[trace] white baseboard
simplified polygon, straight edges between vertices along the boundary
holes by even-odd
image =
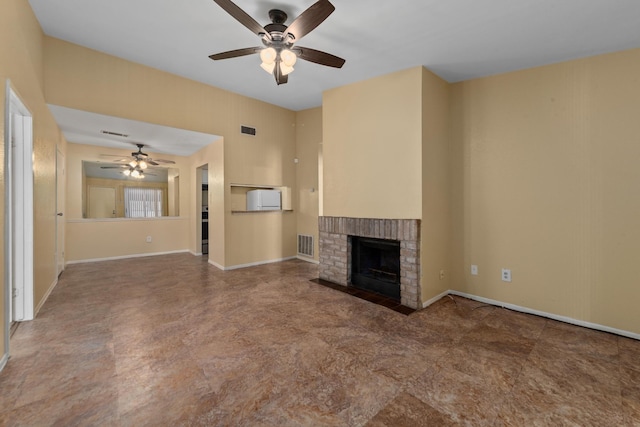
[[[191,253],[187,248],[183,250],[169,251],[163,252],[147,253],[133,254],[120,256],[100,258],[87,259],[71,261],[66,262],[66,265],[97,262],[104,261],[117,260],[134,258],[154,256],[174,254],[181,253]]]
[[[34,318],[36,318],[39,311],[42,307],[50,295],[51,293],[58,283],[58,277],[56,277],[53,282],[47,290],[43,297],[36,307],[35,306],[34,314]]]
[[[5,353],[0,360],[0,372],[3,370],[6,365],[8,361],[9,357],[8,353]]]
[[[448,294],[456,295],[477,301],[528,314],[531,314],[567,323],[592,329],[615,334],[638,340],[640,340],[640,334],[614,328],[594,323],[546,312],[499,301],[453,290],[450,290],[439,297],[445,296]]]
[[[439,294],[432,298],[422,303],[422,307],[425,308],[439,300],[449,294],[452,291],[445,291],[440,294]]]
[[[237,265],[224,267],[210,260],[208,262],[218,268],[225,271],[238,269],[256,266],[267,264],[280,262],[295,259],[297,257],[293,256],[291,257],[287,257],[278,259],[262,261],[251,263]]]
[[[187,251],[194,256],[202,256],[203,254],[201,252]]]
[[[306,256],[297,255],[296,258],[303,261],[319,265],[319,260],[316,260],[312,258],[304,257]]]
[[[210,259],[209,258],[208,263],[214,266],[219,269],[224,271],[226,269],[223,266],[217,263]]]

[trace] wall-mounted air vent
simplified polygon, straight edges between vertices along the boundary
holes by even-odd
[[[101,133],[109,135],[116,136],[120,137],[127,138],[129,135],[121,133],[110,131],[105,130],[101,130]]]
[[[313,257],[314,249],[314,241],[313,236],[309,235],[298,235],[298,254],[310,257]]]
[[[244,134],[255,136],[256,134],[256,129],[251,127],[245,126],[241,126],[241,133]]]

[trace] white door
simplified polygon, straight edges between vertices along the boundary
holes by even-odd
[[[65,221],[64,217],[66,180],[65,167],[65,158],[63,153],[58,148],[57,152],[56,163],[56,210],[57,214],[56,227],[56,253],[57,273],[58,277],[64,269],[65,263],[64,258],[65,236]]]

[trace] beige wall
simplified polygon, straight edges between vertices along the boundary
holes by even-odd
[[[421,217],[422,206],[421,181],[421,152],[422,128],[421,106],[422,66],[330,90],[323,94],[323,215],[368,218],[413,219]]]
[[[319,195],[319,174],[318,161],[319,153],[322,148],[322,107],[297,112],[296,135],[296,157],[298,161],[296,168],[296,184],[297,204],[294,208],[297,213],[297,233],[314,236],[314,260],[319,260],[318,245],[318,237]]]
[[[640,296],[640,270],[636,267],[640,254],[640,119],[640,50],[632,50],[460,83],[453,85],[452,112],[452,149],[454,153],[454,207],[455,289],[473,294],[640,334],[640,311],[637,306]],[[500,281],[500,268],[512,269],[513,283]],[[479,265],[479,276],[469,276],[469,264]]]
[[[449,141],[449,111],[450,85],[426,69],[422,67],[422,188],[421,243],[421,299],[426,301],[450,289],[452,285],[451,256],[452,225],[451,216],[452,197],[451,188],[451,155]],[[440,271],[444,271],[444,278],[440,277]]]
[[[223,136],[224,140],[210,149],[192,155],[191,183],[195,176],[194,167],[209,163],[209,179],[218,177],[219,192],[209,190],[213,199],[209,207],[218,213],[211,216],[209,224],[216,237],[223,233],[226,237],[210,242],[210,260],[227,267],[295,256],[295,214],[281,214],[243,215],[232,214],[228,202],[231,183],[295,187],[295,113],[291,111],[173,75],[59,40],[45,37],[45,82],[47,102],[71,108]],[[195,234],[198,226],[194,204],[190,203],[180,215],[189,217],[189,247],[196,252]],[[248,136],[240,133],[241,124],[257,128],[257,136]],[[194,186],[186,191],[192,193],[196,190]],[[222,244],[222,248],[211,247]]]
[[[56,145],[59,145],[62,152],[66,150],[65,143],[44,101],[43,90],[43,34],[27,2],[22,0],[3,0],[0,5],[0,80],[3,92],[6,80],[10,79],[13,87],[33,114],[34,128],[34,227],[35,231],[34,248],[34,293],[35,307],[39,304],[56,279],[55,253],[56,249],[55,234],[55,196],[56,192],[55,179],[55,171]],[[0,163],[0,192],[0,213],[4,223],[4,157]],[[5,106],[4,101],[0,105],[0,136],[2,143],[1,153],[4,153],[4,110]],[[4,308],[4,291],[0,299],[0,314],[2,326],[2,336],[6,326]],[[4,266],[0,266],[0,273],[4,278]],[[4,259],[4,248],[0,248],[0,255]],[[5,240],[4,230],[0,230]],[[1,348],[5,340],[1,340]]]
[[[323,133],[324,215],[371,218],[421,218],[421,295],[423,302],[451,288],[451,282],[451,155],[449,147],[449,109],[450,85],[423,67],[417,67],[370,80],[331,90],[324,94],[323,115]],[[446,274],[440,279],[440,270]]]

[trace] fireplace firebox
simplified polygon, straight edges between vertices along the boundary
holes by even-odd
[[[352,236],[351,241],[352,254],[351,261],[351,285],[357,288],[368,290],[393,298],[400,301],[401,297],[401,281],[400,242],[395,240],[368,238]]]

